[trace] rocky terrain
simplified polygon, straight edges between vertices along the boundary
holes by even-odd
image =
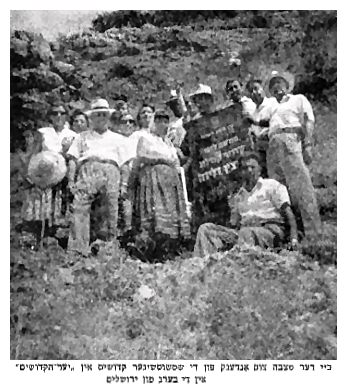
[[[116,255],[105,245],[96,257],[83,261],[77,258],[69,258],[55,240],[47,241],[43,250],[36,252],[20,247],[14,227],[17,222],[20,203],[20,190],[15,177],[11,177],[11,358],[16,359],[336,359],[336,215],[337,211],[336,122],[336,11],[318,11],[120,11],[97,16],[92,28],[76,34],[61,36],[56,41],[47,41],[42,36],[24,31],[13,31],[11,37],[11,153],[21,146],[23,129],[44,125],[48,106],[55,101],[64,101],[72,111],[76,107],[84,108],[95,95],[105,97],[112,102],[120,94],[127,95],[134,112],[144,98],[159,106],[167,98],[169,89],[181,80],[187,93],[200,81],[212,86],[218,103],[225,99],[223,92],[226,80],[235,74],[245,78],[251,73],[265,76],[271,67],[280,65],[296,74],[296,92],[305,94],[313,103],[316,119],[314,158],[311,169],[324,223],[324,237],[320,243],[303,243],[298,253],[285,251],[278,253],[251,248],[235,248],[230,252],[205,259],[193,258],[188,252],[164,264],[145,264],[130,258],[122,250]],[[242,67],[230,67],[229,60],[236,51]]]

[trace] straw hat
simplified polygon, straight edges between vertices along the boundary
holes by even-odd
[[[210,86],[202,84],[199,84],[198,88],[191,94],[189,96],[192,98],[198,95],[205,94],[213,96],[212,95],[212,90]]]
[[[290,93],[294,88],[295,83],[295,79],[294,75],[289,72],[285,71],[281,71],[274,70],[271,74],[268,85],[268,89],[270,92],[275,82],[280,79],[285,81],[287,86],[287,92]]]
[[[108,101],[105,99],[100,98],[93,100],[91,103],[91,109],[86,111],[86,114],[89,115],[94,112],[105,112],[112,113],[116,110],[110,108]]]
[[[64,157],[60,154],[55,152],[49,151],[44,151],[39,153],[32,156],[29,162],[28,169],[28,176],[31,181],[37,186],[43,189],[53,186],[57,184],[65,177],[67,170],[66,163]]]

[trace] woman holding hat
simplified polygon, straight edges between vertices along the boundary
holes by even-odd
[[[286,72],[274,72],[269,82],[269,92],[278,100],[278,105],[271,116],[269,130],[269,146],[267,154],[267,166],[269,177],[278,180],[287,186],[294,208],[297,207],[301,217],[306,238],[316,239],[321,230],[321,222],[317,202],[308,167],[312,160],[311,146],[315,120],[312,107],[306,97],[300,94],[291,94],[294,84],[294,76]]]
[[[73,141],[77,136],[76,132],[70,129],[67,116],[67,112],[63,104],[57,103],[50,108],[48,112],[48,120],[51,126],[38,129],[38,131],[42,136],[42,150],[61,154],[65,157],[67,152]],[[70,197],[68,189],[68,179],[66,177],[52,189],[54,198],[55,198],[57,203],[61,203],[61,214],[56,218],[58,223],[64,225],[67,223],[66,218],[69,205],[69,199]],[[60,221],[57,220],[59,216]]]
[[[43,128],[37,130],[43,135],[42,150],[48,150],[53,151],[59,153],[66,153],[73,140],[76,136],[76,133],[68,127],[67,117],[67,113],[65,107],[61,104],[56,104],[49,109],[48,114],[48,119],[51,126]]]
[[[176,249],[181,241],[190,238],[190,228],[185,204],[182,184],[179,175],[179,162],[175,147],[166,137],[169,121],[169,115],[165,110],[155,112],[153,133],[140,138],[137,149],[137,155],[134,165],[133,175],[137,180],[132,180],[130,185],[134,193],[133,218],[133,228],[136,239],[134,247],[139,255],[147,259],[162,258]]]
[[[58,182],[62,180],[66,173],[66,165],[62,156],[57,153],[48,151],[42,151],[42,137],[37,131],[26,130],[23,134],[25,138],[25,146],[24,150],[16,150],[17,161],[11,164],[11,177],[14,171],[19,173],[16,183],[20,188],[22,201],[20,230],[27,231],[29,235],[34,235],[31,238],[27,237],[31,246],[36,246],[43,237],[46,232],[45,225],[52,227],[55,223],[56,216],[60,214],[61,210],[61,204],[58,198],[54,196],[52,189]]]
[[[95,99],[91,104],[91,108],[87,113],[90,124],[90,130],[81,133],[79,138],[74,141],[67,154],[76,163],[76,181],[73,187],[74,198],[73,205],[73,213],[68,245],[68,250],[85,255],[89,253],[90,235],[90,212],[93,201],[100,195],[105,198],[105,213],[101,217],[106,222],[107,228],[104,239],[112,241],[117,237],[118,203],[120,172],[120,168],[127,157],[127,148],[124,142],[124,137],[108,129],[110,116],[113,111],[105,99]]]

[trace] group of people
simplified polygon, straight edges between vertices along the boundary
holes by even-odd
[[[26,148],[18,153],[24,185],[22,215],[24,230],[42,220],[48,220],[48,227],[64,222],[69,228],[67,251],[89,256],[91,242],[97,237],[107,241],[117,241],[137,257],[150,260],[172,255],[194,240],[194,254],[200,256],[229,248],[238,243],[273,247],[287,243],[292,248],[296,248],[298,241],[297,220],[307,238],[316,238],[320,232],[320,218],[316,199],[308,168],[312,158],[311,150],[314,121],[312,106],[304,96],[291,94],[293,87],[292,76],[287,73],[273,73],[267,87],[272,97],[267,97],[263,80],[252,78],[243,89],[240,79],[229,80],[226,85],[227,104],[241,104],[243,118],[248,127],[252,150],[239,158],[242,185],[238,192],[229,195],[230,224],[225,226],[206,223],[199,227],[196,237],[192,237],[190,223],[192,194],[189,188],[187,173],[194,157],[190,153],[185,124],[189,121],[217,110],[211,88],[202,84],[187,98],[180,87],[172,91],[166,105],[175,117],[171,119],[167,109],[157,109],[144,102],[135,119],[131,114],[126,97],[120,97],[111,109],[107,100],[100,98],[93,100],[88,111],[75,111],[69,121],[63,104],[52,106],[48,114],[49,126],[38,130],[25,132]],[[58,153],[64,157],[68,169],[63,180],[51,187],[39,188],[28,172],[28,166],[33,155],[46,152]]]

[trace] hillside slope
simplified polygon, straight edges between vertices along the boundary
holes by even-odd
[[[244,78],[250,73],[267,73],[277,64],[294,72],[297,77],[296,91],[306,93],[310,98],[334,105],[336,98],[336,12],[332,11],[189,11],[119,11],[98,16],[94,21],[94,28],[67,36],[60,37],[57,42],[49,43],[35,34],[13,32],[11,38],[11,112],[15,111],[11,121],[11,135],[18,138],[24,126],[32,127],[44,120],[47,107],[44,103],[60,99],[71,102],[81,99],[84,103],[96,95],[101,95],[111,100],[118,94],[128,94],[131,103],[136,106],[143,98],[158,103],[167,97],[168,89],[174,86],[177,80],[184,81],[185,91],[190,91],[198,81],[209,83],[216,93],[218,102],[224,99],[223,92],[226,79],[239,74]],[[241,69],[231,69],[228,63],[231,53],[237,51],[242,61]]]
[[[97,256],[86,259],[71,257],[53,240],[47,240],[42,251],[36,252],[20,246],[18,234],[11,229],[11,359],[328,359],[336,359],[337,310],[336,303],[336,195],[337,185],[336,152],[336,11],[285,11],[281,12],[259,11],[208,11],[184,12],[123,11],[102,15],[94,20],[94,29],[49,42],[37,35],[23,31],[13,32],[11,39],[11,147],[14,151],[22,142],[21,135],[24,128],[34,128],[45,123],[47,109],[51,103],[62,100],[71,108],[84,106],[97,94],[112,101],[119,93],[128,95],[131,107],[136,108],[144,98],[160,105],[177,80],[183,81],[185,90],[190,91],[199,80],[212,86],[218,103],[222,101],[225,81],[234,74],[245,78],[249,72],[265,74],[276,64],[296,72],[298,81],[296,91],[305,93],[313,101],[316,117],[314,160],[311,169],[323,218],[331,222],[324,225],[325,241],[301,247],[301,253],[284,251],[279,253],[246,247],[202,259],[185,254],[164,264],[145,264],[119,251],[116,256],[107,245],[102,246]],[[14,178],[11,184],[11,221],[17,222],[21,195]],[[232,51],[237,51],[242,61],[241,69],[230,67],[228,61]]]

